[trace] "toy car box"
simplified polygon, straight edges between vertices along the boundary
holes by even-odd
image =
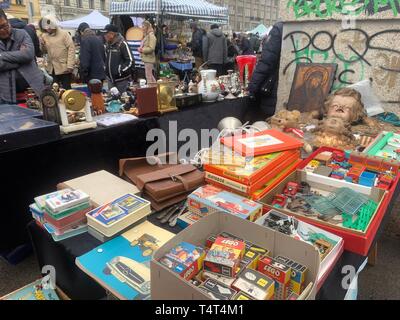
[[[216,273],[229,277],[235,277],[238,268],[241,260],[244,254],[245,246],[244,242],[237,240],[222,237],[218,237],[208,252],[205,258],[203,267],[205,271]]]
[[[151,262],[151,295],[153,300],[208,300],[211,298],[206,293],[190,283],[160,263],[158,260],[181,242],[189,242],[198,246],[203,246],[210,235],[217,235],[224,231],[246,240],[260,247],[269,249],[272,256],[282,255],[288,257],[307,267],[309,271],[306,276],[305,289],[299,299],[314,299],[317,291],[316,284],[320,262],[319,254],[315,248],[311,245],[302,241],[298,241],[285,235],[263,227],[249,221],[222,212],[218,212],[205,217],[198,222],[182,231],[169,241],[164,244],[155,252]]]
[[[292,272],[291,268],[274,259],[270,257],[263,257],[259,262],[257,270],[262,273],[269,277],[275,281],[275,299],[280,300],[286,300],[288,294],[291,276]]]
[[[252,269],[245,269],[240,275],[237,280],[233,283],[233,287],[238,290],[243,292],[248,295],[257,300],[269,300],[273,299],[274,295],[275,287],[274,280],[262,273]]]
[[[299,169],[290,175],[271,191],[272,192],[259,201],[264,204],[267,210],[273,209],[287,215],[296,217],[300,220],[320,228],[330,233],[337,235],[344,240],[344,249],[364,256],[367,256],[373,240],[385,214],[391,200],[393,196],[392,192],[376,188],[372,188],[372,192],[369,197],[377,204],[377,208],[373,214],[364,232],[357,230],[347,228],[339,224],[333,224],[328,221],[324,221],[312,216],[308,216],[285,209],[279,208],[272,208],[273,199],[275,194],[281,194],[288,182],[295,181],[299,183],[306,182],[313,188],[327,192],[327,193],[335,191],[338,187],[329,183],[324,180],[309,180],[309,175]],[[398,182],[398,178],[396,178],[396,186]]]
[[[255,300],[254,298],[247,294],[241,291],[237,293],[232,299],[233,300]]]
[[[253,221],[261,215],[262,211],[262,205],[246,198],[237,195],[232,193],[210,185],[202,186],[188,196],[188,209],[192,212],[202,216],[221,211],[235,215],[239,217]]]
[[[201,270],[203,261],[205,256],[205,250],[200,247],[198,247],[186,242],[182,242],[177,246],[160,259],[160,263],[161,263],[175,272],[185,279],[190,280]]]
[[[300,264],[288,258],[281,256],[276,256],[275,260],[291,268],[292,271],[289,289],[289,295],[293,292],[298,295],[300,295],[304,287],[304,283],[305,277],[307,271],[307,267]]]
[[[203,271],[202,274],[202,280],[204,280],[211,279],[221,283],[229,287],[231,287],[233,283],[236,279],[234,278],[226,277],[220,274],[213,273],[208,271]]]
[[[213,292],[215,294],[224,296],[226,300],[229,300],[233,298],[233,297],[237,292],[237,291],[219,282],[212,279],[208,279],[199,287],[204,288],[205,288],[209,291]]]

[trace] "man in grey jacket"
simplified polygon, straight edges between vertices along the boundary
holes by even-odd
[[[211,25],[211,30],[203,41],[203,51],[204,61],[207,61],[209,68],[217,70],[217,76],[224,75],[224,67],[227,62],[227,40],[225,36],[222,31],[217,24]]]
[[[44,88],[44,75],[38,68],[35,62],[35,55],[34,46],[30,37],[26,31],[12,28],[9,23],[3,10],[0,8],[0,103],[17,103],[16,94],[25,92],[28,87],[31,87],[39,96]]]

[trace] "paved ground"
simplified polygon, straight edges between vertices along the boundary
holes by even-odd
[[[372,299],[393,299],[400,300],[400,217],[399,213],[400,207],[400,200],[398,205],[393,211],[392,217],[379,244],[377,265],[373,267],[366,267],[359,277],[359,299],[367,300]],[[31,256],[17,266],[11,266],[4,261],[0,259],[0,297],[27,284],[32,282],[40,277],[38,266],[34,256]]]

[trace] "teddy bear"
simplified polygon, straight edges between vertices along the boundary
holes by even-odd
[[[353,149],[355,145],[356,140],[354,136],[351,131],[351,124],[347,122],[341,117],[331,117],[324,119],[316,130],[314,130],[314,138],[313,145],[317,147],[325,146],[338,148],[345,149]]]
[[[287,110],[279,110],[274,116],[269,119],[270,124],[272,128],[283,132],[295,138],[303,140],[304,144],[303,148],[308,153],[312,151],[311,145],[304,141],[304,133],[301,127],[304,122],[310,122],[310,119],[312,119],[317,115],[311,113],[303,114],[296,110],[291,111]]]

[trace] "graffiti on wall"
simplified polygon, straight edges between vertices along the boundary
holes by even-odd
[[[294,31],[287,34],[284,38],[286,46],[291,53],[290,59],[286,61],[283,67],[283,75],[286,75],[289,71],[293,72],[296,64],[304,62],[315,63],[335,63],[339,65],[337,76],[333,89],[335,90],[365,79],[368,77],[379,86],[385,87],[390,90],[396,90],[400,84],[400,50],[394,49],[392,41],[387,41],[387,39],[392,39],[397,42],[400,37],[400,29],[392,29],[371,33],[371,34],[361,29],[343,29],[337,33],[333,33],[329,31],[318,31],[311,33],[304,31]],[[399,102],[397,101],[386,101],[389,102]]]
[[[400,16],[400,0],[290,0],[287,4],[287,8],[288,12],[293,12],[295,19],[300,19],[305,17],[322,18],[330,18],[337,14],[347,16],[352,16],[357,17],[364,14],[371,16],[383,12],[390,12],[395,17]]]

